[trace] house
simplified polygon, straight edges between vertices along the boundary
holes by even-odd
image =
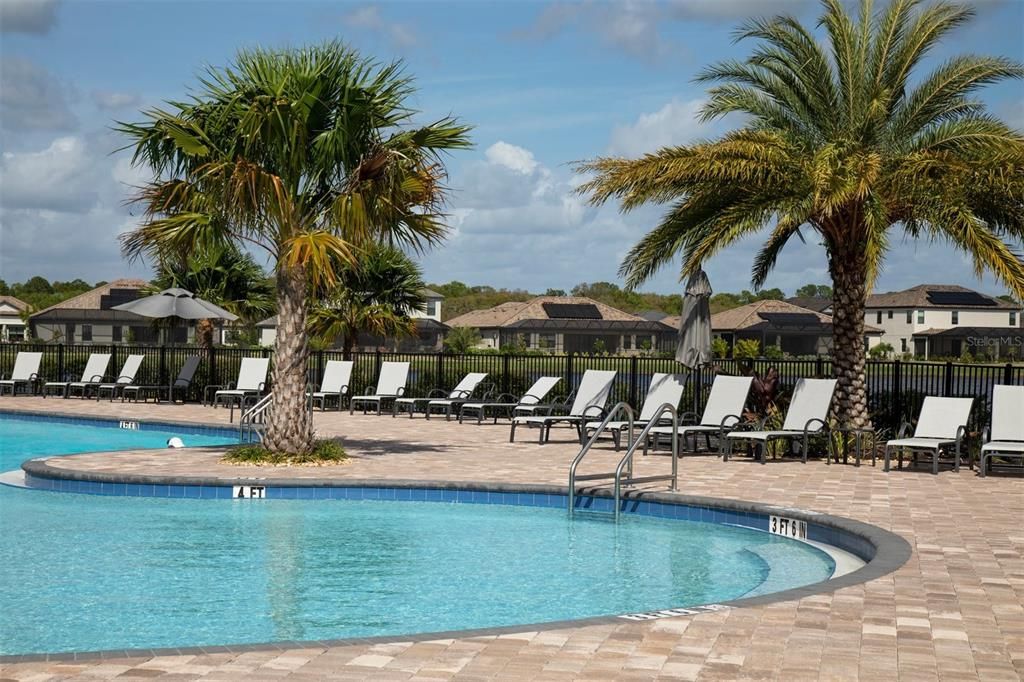
[[[965,350],[994,357],[1011,356],[1020,357],[1024,348],[1024,331],[1021,324],[1021,305],[990,296],[961,286],[922,284],[902,291],[871,294],[867,301],[865,321],[884,330],[878,343],[888,343],[898,352],[911,352],[916,356],[927,358],[931,356],[959,356]]]
[[[444,333],[450,328],[441,322],[443,295],[428,289],[423,289],[421,292],[426,301],[424,308],[410,311],[409,316],[416,321],[416,336],[411,338],[395,339],[386,339],[367,334],[361,334],[357,342],[356,350],[372,350],[383,349],[408,352],[423,351],[441,351]],[[277,315],[256,324],[259,334],[259,342],[261,346],[272,346],[276,340]]]
[[[157,343],[160,338],[160,330],[153,319],[111,309],[115,306],[132,301],[145,294],[149,283],[140,279],[118,279],[32,314],[29,319],[32,336],[45,341],[81,344],[142,343]],[[171,327],[169,333],[171,343],[184,343],[194,337],[193,325],[178,324]]]
[[[725,340],[731,348],[740,339],[753,339],[760,342],[762,351],[770,346],[774,346],[786,354],[796,356],[831,354],[833,339],[833,324],[831,315],[780,300],[763,300],[746,305],[719,312],[711,316],[712,335]],[[866,339],[878,337],[883,333],[880,329],[865,326]],[[666,324],[679,324],[679,317],[665,319]]]
[[[489,309],[469,312],[447,321],[448,326],[476,328],[481,332],[480,347],[496,349],[513,346],[559,353],[604,351],[615,354],[629,354],[649,350],[667,350],[675,344],[675,331],[660,321],[652,321],[614,308],[589,298],[579,297],[541,296],[525,302],[507,302]]]
[[[833,302],[831,298],[814,296],[797,296],[784,299],[788,303],[817,312],[823,313],[827,315],[831,315]]]
[[[21,315],[29,309],[29,305],[17,298],[5,295],[0,297],[0,342],[19,342],[24,340],[26,327]]]

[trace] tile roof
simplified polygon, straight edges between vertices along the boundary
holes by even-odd
[[[108,295],[111,289],[142,289],[149,286],[149,282],[139,279],[118,279],[34,313],[32,318],[54,310],[99,310],[101,297]]]
[[[821,326],[832,326],[832,316],[813,310],[795,305],[786,301],[776,300],[763,300],[746,305],[719,312],[711,316],[712,330],[717,331],[739,331],[759,326],[766,323],[765,319],[760,317],[760,313],[781,313],[814,315]],[[679,315],[662,321],[666,324],[678,328],[680,321]],[[882,333],[880,329],[865,324],[865,333]]]
[[[492,328],[510,326],[517,322],[528,320],[546,320],[550,319],[542,304],[549,303],[576,305],[591,305],[596,306],[601,315],[601,319],[607,321],[619,321],[644,322],[643,318],[620,310],[586,297],[572,297],[540,296],[525,302],[507,302],[488,309],[471,311],[451,319],[445,322],[452,327]]]
[[[0,304],[6,304],[20,311],[24,311],[29,308],[29,304],[13,296],[2,295],[0,298]]]
[[[901,291],[877,293],[869,296],[867,302],[867,308],[894,308],[903,307],[933,309],[937,308],[948,309],[957,308],[996,309],[1019,310],[1021,306],[958,285],[938,284],[923,284]],[[978,306],[966,305],[937,305],[928,301],[928,291],[945,292],[969,293],[978,295],[995,302],[995,305]]]
[[[831,298],[811,296],[800,296],[798,297],[792,297],[785,299],[787,302],[800,307],[816,311],[821,312],[832,306],[833,302]]]

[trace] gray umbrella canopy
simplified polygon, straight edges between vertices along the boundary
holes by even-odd
[[[231,321],[238,320],[237,316],[214,304],[196,297],[193,293],[181,288],[171,288],[115,307],[111,309],[134,313],[143,317],[156,318],[177,317],[185,319],[223,319]]]
[[[686,285],[675,359],[692,370],[712,360],[711,343],[710,298],[712,291],[709,280],[703,270],[698,270],[689,279]]]

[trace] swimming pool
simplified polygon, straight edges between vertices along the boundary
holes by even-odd
[[[749,528],[627,514],[617,524],[607,514],[566,514],[564,509],[507,504],[449,504],[437,502],[387,500],[207,500],[79,495],[0,486],[0,515],[4,520],[0,584],[18,587],[0,592],[0,654],[17,654],[195,646],[394,635],[525,624],[673,608],[724,601],[824,581],[833,574],[834,560],[813,546]],[[105,434],[76,434],[71,440],[84,445]],[[22,450],[44,447],[36,434]]]

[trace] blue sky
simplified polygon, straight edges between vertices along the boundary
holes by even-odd
[[[0,86],[0,277],[10,282],[40,273],[52,279],[98,279],[150,274],[146,264],[129,265],[120,258],[116,236],[138,223],[123,203],[130,185],[143,177],[122,154],[111,154],[121,143],[108,128],[114,120],[136,120],[140,109],[183,96],[204,64],[225,65],[240,46],[295,45],[337,37],[383,60],[402,57],[421,88],[415,103],[427,120],[451,113],[473,125],[475,148],[451,157],[452,234],[447,243],[422,258],[427,279],[530,289],[567,288],[582,281],[615,280],[619,261],[631,245],[656,222],[661,209],[654,207],[623,216],[612,206],[594,210],[575,196],[570,162],[608,153],[631,156],[721,133],[731,121],[703,125],[696,119],[704,89],[691,81],[700,68],[719,59],[744,56],[751,47],[732,43],[732,31],[746,16],[790,12],[812,24],[819,11],[814,0],[725,0],[534,2],[224,2],[0,0],[2,82]],[[889,290],[935,281],[961,283],[999,294],[1002,289],[991,279],[975,280],[968,260],[944,243],[896,242],[876,289]],[[1024,0],[975,0],[978,18],[937,51],[926,67],[957,51],[1000,54],[1024,61]],[[788,246],[768,284],[790,292],[802,283],[828,281],[823,253],[815,244]],[[749,272],[758,241],[752,238],[706,264],[717,291],[749,289]],[[1016,81],[987,89],[982,95],[992,111],[1020,129],[1024,126],[1024,84]],[[668,267],[644,289],[678,291],[676,273]]]

